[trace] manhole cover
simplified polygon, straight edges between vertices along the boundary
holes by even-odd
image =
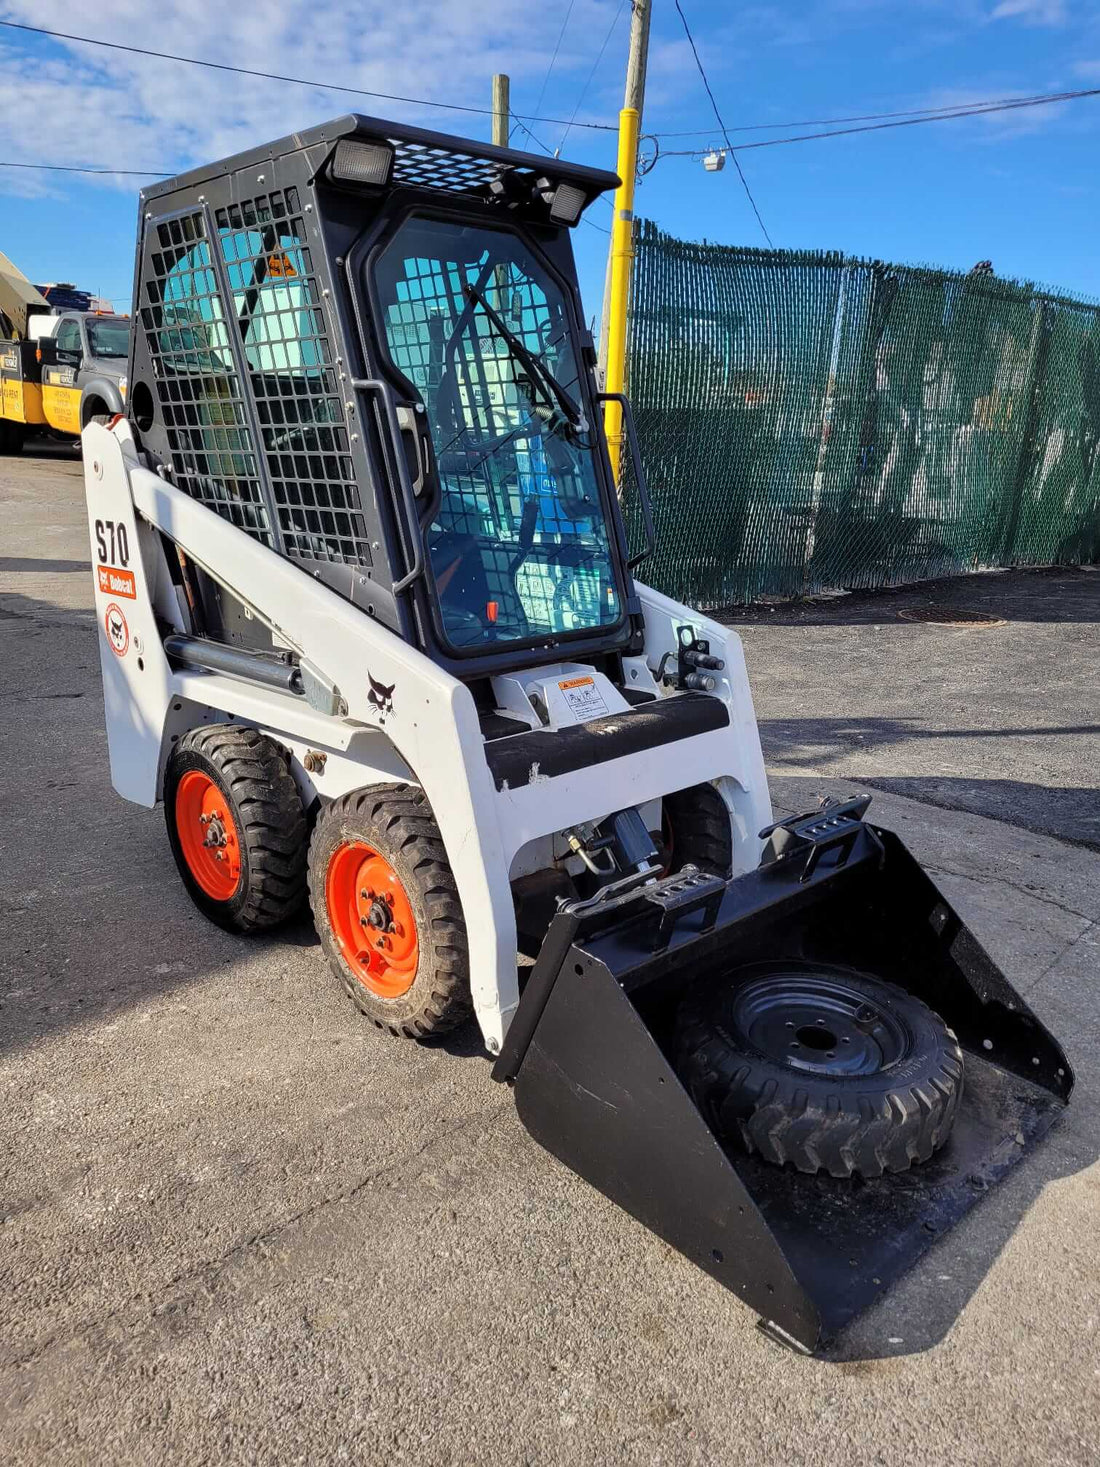
[[[945,606],[928,606],[926,607],[902,609],[897,614],[900,619],[916,622],[950,626],[964,626],[976,628],[987,628],[1005,625],[1005,619],[991,614],[966,608]]]

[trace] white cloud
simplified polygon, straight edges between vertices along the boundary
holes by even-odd
[[[999,0],[992,12],[991,18],[995,20],[999,19],[1018,18],[1029,24],[1056,26],[1065,24],[1068,18],[1065,0]]]
[[[195,0],[155,7],[140,0],[100,0],[91,12],[74,9],[70,0],[8,0],[0,9],[5,18],[56,30],[85,30],[98,38],[268,71],[406,96],[438,98],[475,107],[489,106],[491,75],[503,69],[512,76],[514,110],[530,110],[551,56],[541,29],[533,25],[529,0],[490,0],[444,7],[435,0],[360,0],[352,7],[339,0],[285,0],[280,6],[227,5],[221,0]],[[211,160],[349,111],[366,112],[487,138],[489,118],[235,75],[68,42],[35,44],[13,31],[0,31],[0,136],[19,140],[18,160],[171,172]],[[578,0],[542,112],[561,116],[563,96],[576,98],[592,65],[586,39],[606,33],[618,0]],[[8,191],[47,191],[50,184],[0,169],[0,187]],[[609,46],[604,65],[619,71],[623,58]],[[122,178],[118,186],[136,190],[142,180]]]

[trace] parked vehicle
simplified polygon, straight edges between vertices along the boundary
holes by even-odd
[[[57,307],[0,254],[0,452],[19,452],[29,435],[42,431],[74,440],[91,420],[104,420],[122,411],[126,401],[130,318],[97,310]],[[47,287],[52,298],[83,302],[83,294],[66,287]]]
[[[1073,1082],[1064,1054],[896,835],[865,821],[866,797],[774,823],[742,647],[735,633],[634,579],[656,536],[628,404],[621,396],[645,542],[631,553],[608,454],[591,340],[583,325],[570,231],[613,174],[355,115],[152,186],[140,199],[137,329],[126,419],[84,429],[85,478],[112,782],[126,799],[164,807],[169,845],[188,895],[211,922],[236,933],[266,932],[311,906],[325,957],[358,1013],[390,1034],[429,1039],[473,1017],[527,1128],[540,1143],[751,1305],[774,1338],[808,1351],[865,1307],[1035,1145],[1067,1103]]]

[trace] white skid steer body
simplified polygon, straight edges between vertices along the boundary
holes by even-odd
[[[325,802],[361,786],[390,782],[423,787],[441,831],[466,920],[474,1010],[489,1052],[498,1053],[519,998],[512,882],[569,855],[561,834],[625,808],[640,808],[653,828],[663,795],[706,781],[714,781],[730,813],[735,873],[756,867],[771,810],[741,642],[734,632],[635,582],[645,618],[645,654],[624,659],[626,674],[637,691],[675,698],[654,677],[665,655],[676,657],[679,627],[689,627],[723,663],[713,695],[728,711],[728,720],[709,731],[555,776],[530,763],[519,786],[494,781],[469,688],[321,583],[144,467],[126,423],[113,426],[90,425],[83,437],[88,513],[112,783],[122,797],[151,808],[161,798],[164,767],[175,740],[201,723],[251,724],[286,748],[304,803]],[[169,574],[162,535],[234,595],[301,664],[305,693],[283,692],[231,674],[172,666],[163,644],[167,633],[192,633],[187,604]],[[599,670],[563,661],[492,679],[499,707],[541,729],[528,694],[541,692],[552,732],[597,719],[614,722],[642,717]],[[569,700],[560,686],[580,678],[586,697]]]

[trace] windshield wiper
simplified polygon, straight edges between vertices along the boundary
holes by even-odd
[[[560,415],[574,434],[587,432],[588,426],[583,410],[549,370],[507,326],[480,290],[467,282],[462,289],[468,299],[480,305],[496,330],[509,348],[513,356],[525,369],[546,397],[553,416],[548,425],[553,432],[561,425],[554,420]]]

